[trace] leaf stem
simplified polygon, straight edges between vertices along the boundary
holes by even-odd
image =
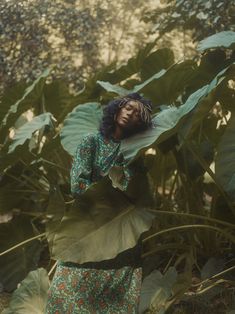
[[[209,278],[205,279],[205,280],[200,282],[200,283],[195,284],[191,285],[194,287],[199,286],[208,282],[211,281],[211,280],[221,276],[222,275],[235,269],[235,266],[232,266],[224,270],[223,271],[216,274]]]
[[[207,171],[207,172],[211,177],[215,183],[218,189],[224,198],[227,203],[228,206],[231,210],[234,215],[235,215],[235,209],[232,202],[230,198],[227,194],[226,192],[218,181],[214,173],[210,168],[207,163],[201,155],[197,153],[195,148],[192,142],[190,142],[186,139],[184,137],[185,144],[186,142],[187,147],[195,157],[202,167],[203,169]]]
[[[209,225],[206,225],[195,224],[191,225],[184,225],[170,228],[162,230],[153,234],[149,236],[144,239],[143,238],[143,242],[145,242],[153,238],[158,236],[172,231],[188,229],[201,228],[206,229],[210,229],[219,232],[223,234],[234,243],[235,243],[235,238],[225,231],[217,227]]]
[[[171,244],[162,245],[154,249],[152,249],[152,250],[142,254],[141,257],[144,258],[148,257],[150,255],[154,254],[158,252],[170,250],[176,249],[178,250],[182,250],[189,249],[190,247],[189,245],[179,244],[173,244],[175,243]]]
[[[50,270],[48,274],[48,277],[50,277],[50,276],[56,267],[58,263],[58,261],[56,261]]]
[[[63,167],[50,161],[46,160],[46,159],[41,157],[39,160],[40,161],[44,162],[55,167],[59,168],[63,170],[68,171],[68,168]]]
[[[38,235],[34,237],[33,237],[21,242],[10,248],[5,251],[1,252],[0,255],[1,256],[2,256],[14,250],[14,249],[18,249],[17,248],[22,246],[25,245],[25,244],[37,239],[44,237],[45,237],[46,233],[43,233]]]
[[[200,215],[187,213],[182,213],[167,211],[157,210],[149,209],[147,210],[155,213],[156,214],[160,213],[158,214],[174,215],[183,216],[191,218],[195,218],[205,220],[216,223],[229,227],[233,229],[235,229],[235,225],[224,221],[222,221],[218,219],[213,218]]]
[[[227,280],[221,279],[219,279],[219,280],[215,282],[211,285],[203,289],[198,291],[199,292],[194,292],[196,293],[189,295],[191,296],[195,296],[200,295],[206,292],[217,285],[224,283],[228,283],[229,284],[234,285],[234,281]],[[185,295],[188,295],[186,292]]]

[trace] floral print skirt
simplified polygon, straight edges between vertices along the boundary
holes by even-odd
[[[138,313],[138,305],[139,301],[142,277],[142,267],[134,268],[127,266],[117,269],[96,269],[82,268],[65,266],[59,264],[56,271],[49,290],[46,314],[134,314]]]

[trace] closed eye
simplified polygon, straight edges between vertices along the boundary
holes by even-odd
[[[132,110],[134,108],[130,105],[127,105],[126,108],[126,110]]]

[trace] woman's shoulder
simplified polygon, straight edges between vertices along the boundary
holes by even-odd
[[[76,148],[76,155],[79,154],[81,154],[81,152],[88,151],[92,151],[96,149],[98,140],[97,138],[98,134],[94,133],[90,133],[82,137],[82,139],[77,143]]]
[[[101,138],[101,134],[98,132],[94,133],[89,133],[82,138],[81,144],[95,145],[100,139]]]

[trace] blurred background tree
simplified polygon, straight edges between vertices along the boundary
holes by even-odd
[[[140,186],[155,189],[149,192],[154,199],[158,216],[144,246],[145,276],[156,268],[161,279],[164,287],[173,287],[167,274],[171,267],[178,276],[173,289],[175,298],[169,302],[166,298],[155,304],[166,306],[175,303],[176,309],[175,314],[183,307],[187,307],[187,313],[224,313],[235,308],[234,299],[234,235],[234,193],[235,154],[234,135],[235,99],[234,62],[235,33],[218,31],[234,30],[234,7],[232,2],[215,0],[207,1],[121,0],[116,2],[109,0],[56,0],[52,2],[48,0],[7,0],[0,2],[0,72],[2,93],[0,102],[0,291],[11,293],[24,278],[30,286],[33,280],[37,291],[43,291],[38,285],[41,277],[45,283],[44,300],[47,292],[48,276],[37,267],[47,268],[51,279],[55,263],[49,252],[48,242],[52,251],[54,234],[62,232],[56,230],[63,218],[64,211],[69,212],[73,204],[70,192],[69,177],[72,154],[61,141],[61,137],[75,149],[80,137],[88,133],[98,126],[102,108],[93,102],[105,104],[116,95],[125,95],[127,91],[139,91],[154,102],[154,112],[161,128],[149,150],[143,150],[139,156],[147,167],[151,184],[145,184],[144,177],[139,176],[136,195]],[[29,295],[29,301],[23,314],[32,314],[32,300]],[[133,153],[140,142],[133,142],[126,145]],[[218,33],[200,42],[200,53],[196,52],[197,40]],[[75,230],[72,218],[69,230]],[[85,85],[81,93],[70,94],[79,90]],[[30,270],[35,274],[25,278]],[[11,308],[7,313],[19,313]]]
[[[186,57],[191,57],[192,54],[195,54],[195,45],[193,44],[217,32],[231,30],[235,31],[235,5],[233,1],[225,0],[211,0],[207,1],[201,0],[196,1],[188,0],[161,0],[159,5],[155,8],[146,11],[143,16],[143,20],[149,25],[151,29],[149,33],[150,35],[158,33],[159,41],[174,47],[179,56],[181,57],[181,52]],[[176,47],[180,40],[182,47]]]
[[[183,1],[163,0],[159,1],[127,0],[121,0],[117,2],[96,0],[81,1],[71,0],[57,0],[52,2],[48,0],[39,1],[31,0],[8,0],[0,3],[0,37],[1,41],[0,54],[0,77],[4,86],[14,85],[15,82],[21,80],[32,81],[48,66],[54,67],[51,78],[61,78],[68,81],[71,89],[75,91],[79,90],[87,78],[105,65],[115,62],[119,64],[137,52],[139,48],[151,39],[158,38],[158,47],[170,46],[174,49],[176,59],[188,58],[195,54],[195,42],[218,31],[234,29],[235,21],[235,6],[232,1]]]
[[[10,0],[0,3],[0,36],[1,40],[0,57],[1,66],[0,73],[5,85],[12,85],[17,81],[24,79],[30,81],[34,79],[48,66],[53,66],[52,77],[62,78],[69,82],[72,90],[79,90],[84,80],[103,66],[117,61],[121,62],[135,53],[149,38],[146,30],[149,26],[139,19],[149,6],[150,1],[136,0],[138,1],[123,0],[116,2],[109,0],[105,1],[95,0],[82,1],[68,0],[64,1],[58,0],[52,2],[48,0],[39,1],[31,0],[24,0],[18,1]]]

